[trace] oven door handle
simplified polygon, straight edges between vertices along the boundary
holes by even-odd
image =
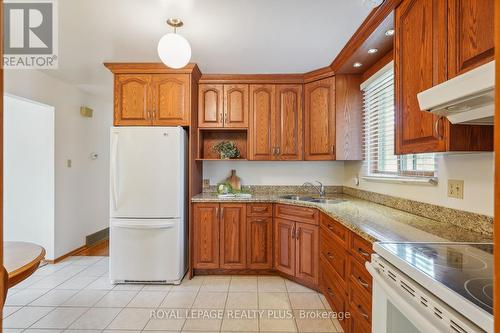
[[[428,316],[414,308],[405,298],[401,292],[391,286],[379,273],[372,265],[370,262],[366,262],[365,266],[373,278],[373,284],[377,284],[384,292],[393,305],[403,313],[407,318],[411,322],[422,332],[444,332],[448,330],[441,323],[437,323],[430,315]],[[373,302],[378,301],[374,299]]]

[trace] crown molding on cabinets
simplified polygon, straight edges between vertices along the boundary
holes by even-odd
[[[168,67],[162,63],[104,63],[104,66],[109,69],[112,73],[117,74],[135,74],[139,73],[150,74],[192,74],[197,76],[197,77],[201,76],[201,72],[199,69],[197,64],[191,63],[180,69],[173,69]]]
[[[203,74],[200,79],[199,83],[222,84],[232,84],[236,83],[241,84],[301,84],[304,82],[304,74]]]

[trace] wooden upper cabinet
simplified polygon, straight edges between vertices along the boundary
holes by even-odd
[[[275,218],[274,223],[274,251],[275,259],[274,261],[275,269],[291,276],[294,276],[295,272],[295,253],[296,249],[295,242],[295,222],[279,218]]]
[[[249,159],[254,160],[272,160],[276,151],[274,134],[274,130],[276,118],[275,106],[275,99],[276,85],[250,85],[250,118],[249,141]]]
[[[449,57],[448,77],[452,78],[456,76],[494,59],[494,0],[448,0],[449,4],[448,23]]]
[[[335,134],[336,130],[335,99],[335,77],[328,78],[310,83],[305,85],[305,160],[335,160]]]
[[[276,122],[275,129],[276,133],[275,138],[276,154],[276,158],[280,160],[303,160],[303,119],[302,96],[302,85],[276,85]]]
[[[220,128],[224,126],[223,119],[223,84],[199,84],[199,96],[198,100],[199,106],[198,105],[199,110],[198,114],[199,114],[198,126],[205,128]]]
[[[224,127],[231,128],[248,128],[249,108],[249,99],[248,101],[249,87],[247,84],[229,84],[224,86]]]
[[[246,269],[246,243],[247,239],[246,232],[246,204],[220,204],[220,268],[225,269]]]
[[[152,110],[153,124],[160,126],[188,126],[190,123],[190,79],[188,74],[158,74],[152,76],[151,84],[153,100]]]
[[[317,226],[304,223],[296,223],[296,268],[295,277],[301,280],[314,285],[318,285],[319,277],[319,231]]]
[[[363,105],[362,94],[360,89],[360,85],[362,81],[361,75],[351,74],[340,74],[335,76],[335,91],[336,105],[335,109],[336,119],[336,137],[335,141],[336,149],[335,156],[336,160],[362,160],[362,115]]]
[[[273,233],[273,221],[272,217],[261,216],[263,217],[247,217],[247,267],[250,269],[272,269],[272,260],[273,246],[272,248],[273,241],[272,237]]]
[[[245,84],[200,84],[199,87],[198,107],[199,127],[206,128],[239,128],[244,129],[248,128],[249,120],[249,85]]]
[[[432,152],[446,151],[445,131],[447,121],[427,112],[421,112],[417,98],[418,93],[446,80],[447,64],[447,46],[446,33],[447,5],[446,1],[425,0],[405,0],[396,8],[395,19],[395,109],[396,134],[395,138],[396,154]]]
[[[151,75],[138,75],[120,74],[115,77],[114,115],[114,125],[119,126],[130,125],[143,126],[152,124],[151,114],[149,108],[151,101],[151,92],[150,87]]]
[[[219,268],[220,263],[219,258],[219,204],[203,204],[194,204],[193,230],[193,244],[196,244],[193,248],[193,264],[194,268],[203,269],[214,269]]]

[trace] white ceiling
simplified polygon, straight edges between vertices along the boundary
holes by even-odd
[[[177,31],[188,39],[192,47],[192,62],[197,62],[203,73],[301,73],[329,65],[371,10],[364,0],[63,0],[59,2],[59,69],[46,72],[89,92],[110,97],[112,89],[112,75],[103,67],[102,62],[159,62],[156,50],[158,40],[166,33],[172,30],[164,23],[168,17],[180,17],[186,25]]]

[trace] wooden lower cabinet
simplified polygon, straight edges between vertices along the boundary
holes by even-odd
[[[274,240],[275,264],[275,269],[283,273],[293,276],[295,273],[295,263],[296,265],[295,254],[296,249],[295,242],[295,222],[279,218],[275,218],[274,225],[275,225]]]
[[[365,333],[371,332],[371,316],[372,284],[371,276],[364,266],[369,259],[372,252],[370,243],[354,233],[348,230],[339,223],[325,215],[321,216],[320,241],[320,288],[334,311],[349,313],[350,317],[346,320],[339,320],[345,332],[356,333]]]
[[[246,243],[247,239],[246,232],[246,204],[220,204],[220,268],[225,269],[246,269]]]
[[[193,224],[193,267],[199,269],[214,269],[219,268],[219,203],[201,203],[194,205]]]
[[[296,266],[295,277],[300,280],[307,282],[312,285],[318,285],[319,276],[319,227],[304,223],[296,223]]]
[[[272,269],[272,262],[273,264],[272,256],[273,250],[272,246],[273,242],[272,238],[273,232],[273,224],[272,217],[247,217],[246,226],[247,224],[247,267],[250,269]]]

